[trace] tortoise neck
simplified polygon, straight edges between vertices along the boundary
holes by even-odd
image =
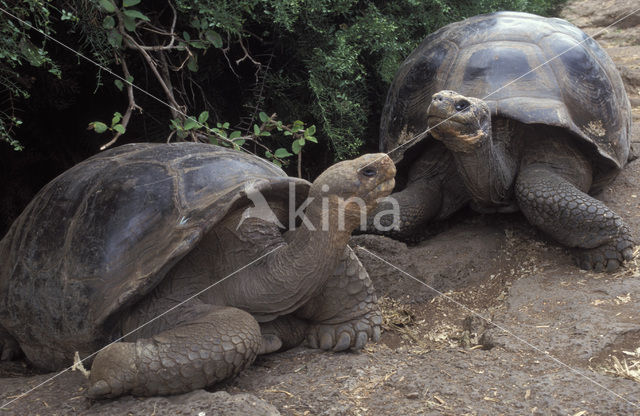
[[[482,131],[483,136],[470,151],[452,151],[456,167],[462,178],[474,201],[481,206],[493,206],[508,205],[512,197],[512,186],[516,172],[515,159],[507,147],[514,141],[513,134],[513,127],[507,120],[499,119],[492,123],[488,123]]]
[[[305,219],[299,227],[288,231],[284,235],[285,245],[271,253],[263,260],[246,272],[252,276],[252,281],[250,294],[243,290],[242,302],[234,302],[235,306],[241,307],[251,313],[260,321],[269,321],[279,316],[291,313],[300,307],[323,288],[327,280],[333,273],[343,255],[354,226],[347,220],[344,230],[338,220],[339,216],[334,206],[322,206],[322,200],[314,201],[305,210]],[[250,298],[251,302],[245,302],[244,298]]]

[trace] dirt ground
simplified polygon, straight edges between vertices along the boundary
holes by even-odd
[[[352,243],[373,278],[384,310],[384,330],[381,342],[369,345],[362,353],[328,353],[302,348],[261,357],[238,377],[211,389],[174,397],[141,399],[130,397],[94,403],[83,396],[88,383],[79,372],[66,372],[1,410],[0,415],[107,414],[359,415],[370,414],[470,415],[557,414],[577,416],[640,414],[640,254],[619,273],[608,275],[577,270],[569,252],[552,243],[526,223],[522,215],[479,215],[463,211],[445,225],[443,232],[412,247],[377,235],[353,237]],[[634,139],[636,151],[640,150],[640,12],[602,33],[601,29],[640,7],[636,0],[580,0],[568,3],[561,15],[595,36],[615,60],[626,83],[634,111]],[[640,242],[640,160],[634,161],[599,197],[626,220]],[[0,363],[0,405],[47,380],[54,374],[35,374],[22,362]],[[380,256],[407,273],[401,272],[373,256]]]

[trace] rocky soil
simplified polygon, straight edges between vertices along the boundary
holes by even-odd
[[[640,254],[619,273],[608,275],[581,271],[574,266],[570,253],[539,235],[519,214],[483,216],[464,211],[446,223],[442,232],[412,247],[383,237],[357,236],[351,241],[374,279],[385,315],[383,339],[360,353],[328,353],[302,348],[259,358],[253,366],[234,379],[210,389],[173,397],[141,399],[130,397],[94,403],[84,397],[87,382],[79,372],[67,372],[47,382],[55,374],[35,374],[22,361],[0,364],[0,406],[41,383],[45,384],[1,410],[0,414],[76,414],[99,415],[115,414],[272,415],[320,415],[409,414],[436,415],[561,414],[574,416],[640,414]],[[640,12],[624,18],[640,6],[635,0],[580,0],[568,3],[560,15],[595,37],[614,59],[626,83],[634,114],[634,140],[636,151],[640,149]],[[610,188],[598,196],[627,221],[640,242],[640,160],[631,163]]]

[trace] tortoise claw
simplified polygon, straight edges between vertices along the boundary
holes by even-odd
[[[358,350],[362,349],[370,340],[376,342],[380,337],[380,332],[381,317],[379,311],[373,311],[360,318],[338,324],[318,324],[311,327],[306,339],[306,344],[311,348],[320,348],[325,350],[342,351],[349,349]]]
[[[589,249],[584,249],[577,252],[577,263],[582,269],[589,270],[593,270],[597,272],[615,272],[621,267],[624,262],[633,259],[633,242],[629,236],[624,235],[616,241],[609,242],[595,248]]]

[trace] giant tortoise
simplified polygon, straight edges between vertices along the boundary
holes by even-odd
[[[381,318],[368,274],[347,244],[352,230],[359,225],[360,209],[371,208],[394,188],[395,166],[385,154],[366,155],[330,167],[313,182],[287,177],[281,169],[255,156],[210,145],[193,143],[155,144],[128,144],[99,154],[66,171],[43,188],[20,215],[0,243],[0,353],[5,360],[22,351],[30,363],[45,370],[59,370],[72,363],[75,351],[83,359],[108,344],[96,355],[91,367],[89,397],[97,398],[124,395],[158,395],[178,393],[205,387],[239,372],[259,355],[300,344],[305,338],[312,347],[330,350],[361,349],[367,341],[379,339]],[[261,197],[270,206],[252,206]],[[272,213],[273,221],[266,220],[265,211]],[[289,229],[283,230],[277,224],[289,224]]]
[[[467,204],[479,212],[522,212],[529,222],[565,246],[575,248],[578,263],[583,269],[614,270],[632,256],[632,235],[622,219],[601,202],[588,195],[600,190],[611,181],[626,164],[630,155],[630,106],[621,78],[612,61],[594,40],[567,21],[514,12],[500,12],[470,18],[444,27],[428,36],[402,64],[389,90],[381,121],[380,150],[391,153],[400,172],[407,172],[406,186],[393,194],[399,204],[401,213],[392,234],[405,238],[427,224],[448,217]],[[383,223],[388,226],[392,219],[386,215]],[[388,210],[389,206],[381,204],[377,210]]]

